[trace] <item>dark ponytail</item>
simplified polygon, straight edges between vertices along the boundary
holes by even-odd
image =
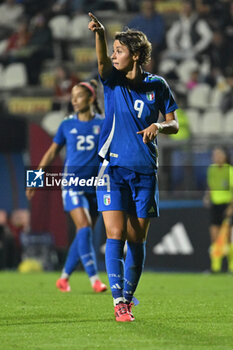
[[[97,96],[97,92],[98,84],[97,80],[93,79],[91,81],[90,79],[90,84],[95,91],[96,95],[96,99],[95,100],[93,103],[94,108],[95,110],[98,114],[102,114],[102,109],[100,107]]]

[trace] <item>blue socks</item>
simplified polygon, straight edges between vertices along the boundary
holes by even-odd
[[[106,242],[105,259],[107,272],[110,286],[113,298],[115,299],[119,299],[119,301],[123,301],[123,295],[124,273],[124,264],[123,255],[124,241],[120,240],[112,239],[107,239]]]
[[[113,239],[107,239],[106,244],[105,259],[107,272],[112,295],[116,303],[123,301],[131,302],[134,293],[138,284],[144,264],[145,258],[145,247],[146,243],[135,243],[127,242],[127,253],[125,263],[123,257],[124,241]],[[80,259],[89,277],[97,276],[97,269],[95,253],[92,241],[92,231],[91,227],[84,227],[78,231],[75,238],[72,243],[69,250],[64,269],[64,273],[68,278],[76,267]]]
[[[132,298],[137,286],[143,269],[145,258],[145,249],[146,243],[135,243],[127,242],[127,253],[126,258],[124,264],[123,254],[124,242],[120,240],[112,239],[107,239],[106,244],[105,259],[107,272],[111,290],[114,300],[114,304],[116,304],[120,301],[124,301],[131,302]]]
[[[80,259],[87,274],[90,277],[97,275],[97,269],[96,258],[92,240],[92,231],[91,227],[84,227],[77,231],[76,236],[69,250],[64,269],[64,271],[68,276],[73,272],[78,263],[79,259]]]
[[[72,274],[72,273],[78,264],[79,260],[78,241],[78,232],[77,230],[76,235],[69,249],[62,275],[68,275],[65,277],[67,277]]]
[[[96,257],[93,245],[92,235],[92,231],[91,227],[84,227],[78,231],[78,249],[80,258],[82,262],[84,268],[89,277],[91,277],[95,275],[97,275],[97,268]]]
[[[124,290],[124,295],[125,301],[130,302],[131,302],[132,298],[137,286],[144,266],[145,258],[145,252],[146,242],[141,243],[137,243],[127,242],[127,253],[125,261],[125,267]]]

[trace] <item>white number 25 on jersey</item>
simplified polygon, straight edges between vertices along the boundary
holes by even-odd
[[[95,145],[94,140],[94,135],[87,135],[86,137],[82,135],[78,135],[80,136],[77,136],[78,141],[77,142],[77,150],[81,151],[86,150],[91,150],[93,149]],[[88,145],[84,145],[85,142]]]
[[[144,102],[141,100],[137,100],[139,99],[135,100],[134,107],[134,108],[138,113],[137,117],[140,118],[141,118],[141,117],[143,110],[144,106]]]

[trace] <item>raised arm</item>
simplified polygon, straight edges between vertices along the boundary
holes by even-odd
[[[96,50],[98,65],[98,70],[101,77],[101,78],[105,79],[108,77],[112,70],[112,62],[109,56],[108,55],[107,45],[105,33],[105,29],[104,27],[92,13],[88,13],[91,19],[88,26],[89,30],[90,30],[95,33],[96,46]]]
[[[56,143],[54,141],[49,148],[43,156],[37,168],[39,169],[46,170],[47,168],[53,161],[61,149],[62,147]],[[30,201],[33,196],[34,196],[36,188],[27,188],[26,191],[26,196]]]

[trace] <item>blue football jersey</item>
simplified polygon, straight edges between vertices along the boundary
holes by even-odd
[[[136,86],[130,86],[128,81],[122,72],[113,67],[111,74],[107,79],[102,81],[104,87],[105,107],[105,121],[101,132],[99,146],[99,153],[100,157],[109,160],[112,166],[116,165],[142,173],[147,174],[153,173],[157,166],[158,157],[157,146],[157,140],[144,144],[141,136],[136,133],[144,129],[157,121],[160,112],[164,115],[174,111],[178,108],[175,102],[170,89],[167,83],[162,77],[144,72],[144,80]]]
[[[68,180],[73,174],[80,179],[88,179],[97,176],[99,163],[98,154],[98,145],[100,133],[104,120],[102,116],[95,114],[95,117],[89,121],[79,121],[77,114],[73,114],[62,121],[53,140],[56,143],[60,145],[66,145],[66,157],[64,167],[65,178]],[[95,187],[91,185],[88,189],[85,185],[85,192],[91,192],[95,191]],[[76,190],[83,190],[83,188],[76,188]]]

